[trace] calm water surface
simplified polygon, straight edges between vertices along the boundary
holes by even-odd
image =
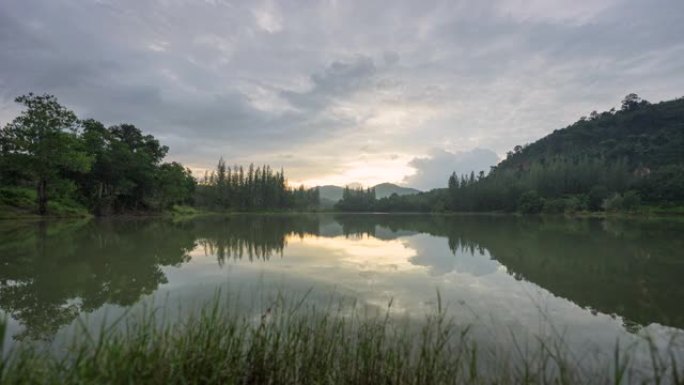
[[[10,318],[5,347],[31,340],[57,340],[66,338],[80,317],[97,324],[143,302],[197,304],[214,296],[218,290],[242,299],[248,311],[261,312],[277,292],[321,302],[330,301],[331,296],[353,299],[363,307],[384,309],[391,298],[393,313],[418,318],[434,310],[438,290],[453,316],[465,324],[489,325],[480,332],[494,340],[512,335],[561,334],[572,348],[612,347],[616,341],[647,334],[660,344],[670,343],[684,328],[684,222],[673,221],[555,219],[475,216],[367,215],[241,215],[174,221],[166,219],[119,219],[43,222],[0,222],[0,311]]]

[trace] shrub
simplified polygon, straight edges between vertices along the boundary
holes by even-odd
[[[560,214],[566,212],[566,201],[563,199],[545,199],[543,207],[543,212],[550,214]]]
[[[518,201],[518,209],[521,213],[526,214],[536,214],[541,212],[543,208],[544,204],[544,200],[538,195],[536,191],[528,191],[521,195]]]
[[[592,211],[599,211],[603,209],[603,204],[605,199],[609,197],[609,191],[605,186],[601,185],[595,185],[590,191],[587,197],[588,199],[588,209]]]
[[[31,207],[35,202],[35,191],[30,189],[17,187],[4,187],[0,189],[0,203],[10,206],[15,207]]]
[[[602,205],[604,210],[610,212],[614,212],[621,211],[623,208],[623,198],[620,194],[616,193],[610,197],[604,200],[603,205]]]
[[[623,196],[622,209],[625,211],[634,211],[638,209],[641,203],[641,199],[639,195],[636,191],[627,191]]]
[[[622,195],[617,193],[605,200],[603,206],[606,211],[613,212],[617,212],[621,211],[628,212],[632,212],[636,210],[640,207],[641,201],[639,194],[635,191],[629,191]]]

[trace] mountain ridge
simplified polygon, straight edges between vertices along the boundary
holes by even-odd
[[[395,193],[400,196],[417,194],[421,192],[420,190],[413,188],[400,186],[392,183],[384,182],[371,187],[371,188],[375,189],[377,199],[388,197]],[[321,204],[331,206],[342,198],[343,192],[345,187],[334,185],[315,186],[319,189]],[[351,183],[349,186],[353,187]]]

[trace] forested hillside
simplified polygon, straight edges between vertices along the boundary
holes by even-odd
[[[630,93],[622,102],[621,109],[594,113],[529,145],[515,147],[502,162],[486,176],[452,176],[449,180],[450,199],[448,203],[451,209],[465,211],[509,211],[518,210],[526,213],[589,210],[628,211],[636,209],[641,203],[653,205],[676,205],[684,202],[684,99],[651,104]]]
[[[376,199],[388,198],[394,194],[401,196],[411,195],[420,193],[420,191],[412,188],[399,186],[391,183],[381,183],[370,188],[374,191]],[[320,193],[320,204],[322,208],[333,208],[335,204],[343,198],[345,190],[345,187],[341,187],[332,185],[327,185],[318,187]],[[352,191],[355,188],[348,186]]]
[[[665,166],[684,163],[684,98],[653,104],[648,103],[632,93],[625,98],[619,111],[612,110],[601,113],[594,112],[568,127],[555,131],[551,134],[529,145],[515,148],[499,166],[500,169],[526,168],[533,162],[542,162],[561,154],[566,157],[590,157],[616,161],[624,160],[630,168],[646,167],[656,169]]]
[[[545,212],[556,213],[583,211],[634,211],[643,205],[673,208],[684,204],[684,98],[653,104],[641,99],[634,93],[623,99],[620,110],[613,109],[600,113],[594,111],[590,115],[531,144],[515,147],[500,164],[492,168],[488,174],[451,175],[448,181],[448,189],[439,189],[409,197],[393,197],[374,201],[370,210],[383,211],[493,211],[533,213]]]

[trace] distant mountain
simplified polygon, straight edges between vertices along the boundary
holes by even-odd
[[[402,187],[391,183],[382,183],[375,186],[376,196],[377,199],[388,197],[395,193],[400,196],[420,193],[420,191],[416,189],[406,187]],[[327,185],[323,186],[319,186],[320,197],[322,206],[331,206],[342,198],[344,187],[332,185]],[[358,184],[348,185],[353,188]]]
[[[422,191],[412,188],[398,186],[394,184],[388,183],[382,183],[375,186],[374,187],[377,199],[388,197],[395,193],[400,196],[417,194]]]
[[[332,185],[326,185],[324,186],[318,186],[320,197],[320,203],[322,207],[332,207],[335,203],[341,199],[344,191],[343,187]]]

